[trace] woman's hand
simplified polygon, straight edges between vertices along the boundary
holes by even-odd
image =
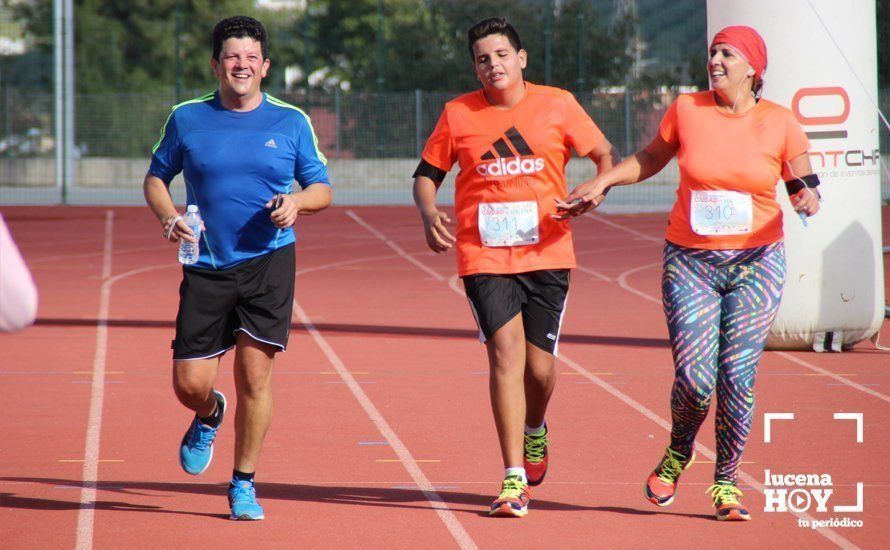
[[[550,215],[555,219],[562,220],[581,215],[600,205],[605,198],[608,188],[599,177],[584,183],[576,187],[564,200],[556,199],[557,213]]]
[[[795,211],[808,217],[815,215],[819,211],[820,207],[819,200],[820,198],[817,190],[808,188],[804,188],[799,191],[790,197],[791,203]]]

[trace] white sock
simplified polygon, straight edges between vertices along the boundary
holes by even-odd
[[[519,476],[523,483],[527,483],[527,480],[525,468],[521,467],[512,467],[510,468],[506,468],[505,473],[505,478],[508,476]]]
[[[527,435],[539,435],[543,434],[546,423],[542,423],[538,428],[532,428],[526,425],[523,432]]]

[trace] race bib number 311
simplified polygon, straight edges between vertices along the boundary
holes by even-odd
[[[495,203],[480,203],[478,213],[478,223],[481,240],[484,246],[493,247],[504,247],[534,244],[539,242],[537,202],[533,201],[521,201],[519,202]]]
[[[697,235],[737,235],[750,233],[752,229],[753,210],[751,195],[733,191],[693,190],[692,193],[690,213],[692,229]]]

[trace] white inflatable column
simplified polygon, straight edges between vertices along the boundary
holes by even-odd
[[[810,159],[823,184],[820,188],[824,201],[820,212],[805,225],[791,208],[783,183],[776,190],[783,208],[788,272],[782,303],[768,343],[770,348],[832,350],[836,351],[875,334],[884,318],[884,297],[880,205],[879,116],[873,102],[877,95],[875,2],[871,0],[707,0],[708,41],[724,26],[750,25],[764,37],[768,53],[768,66],[764,79],[763,96],[792,110],[811,141]]]

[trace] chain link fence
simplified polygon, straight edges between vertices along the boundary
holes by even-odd
[[[646,145],[654,136],[663,113],[683,84],[704,84],[705,0],[519,0],[506,6],[483,0],[478,5],[440,0],[355,0],[341,15],[345,3],[305,0],[276,3],[287,8],[255,14],[269,25],[273,70],[266,84],[272,94],[305,110],[311,117],[329,168],[339,204],[410,204],[412,174],[422,148],[446,101],[475,86],[461,32],[483,13],[506,13],[517,25],[530,55],[529,80],[569,88],[623,156]],[[143,75],[151,85],[105,83],[112,91],[87,91],[103,74],[128,75],[146,71],[109,45],[97,50],[100,59],[87,59],[89,45],[116,38],[130,44],[138,38],[117,36],[114,24],[125,15],[84,15],[87,4],[75,6],[77,85],[73,108],[74,130],[70,183],[62,190],[57,185],[51,0],[0,0],[0,203],[142,204],[141,183],[149,163],[151,148],[172,105],[211,90],[214,82],[206,67],[207,45],[192,38],[208,31],[214,18],[228,15],[213,7],[243,5],[253,9],[271,2],[174,0],[156,2],[146,13],[167,12],[177,29],[176,49],[165,40],[156,42],[157,55],[167,52],[177,67],[154,61],[159,78]],[[355,82],[366,71],[364,85],[349,87],[323,68],[327,34],[339,40],[336,17],[354,17],[365,40],[365,65],[355,65]],[[453,47],[432,64],[401,56],[408,32],[419,27],[422,17],[397,27],[413,5],[415,12],[427,10]],[[664,208],[673,202],[678,175],[673,163],[651,181],[611,192],[608,204],[646,209]],[[571,186],[593,176],[593,165],[584,158],[569,163],[568,178]],[[882,198],[890,201],[890,169],[882,163]],[[453,55],[459,70],[429,79]],[[387,36],[382,57],[374,44],[375,23]],[[890,133],[880,127],[882,159],[890,153]],[[890,113],[889,88],[880,92],[880,107]],[[183,186],[179,180],[170,188],[177,200],[183,200]],[[374,80],[374,73],[382,67],[389,80]],[[440,193],[444,203],[452,197],[449,186]],[[603,58],[600,51],[609,49],[611,57]],[[190,26],[201,27],[188,36]],[[410,53],[419,47],[408,43]]]
[[[411,204],[412,175],[423,147],[444,106],[456,93],[416,91],[409,93],[336,93],[326,94],[281,93],[275,96],[302,108],[310,116],[322,150],[329,159],[329,169],[336,188],[337,201],[344,204]],[[66,200],[71,204],[94,203],[141,203],[141,183],[149,163],[150,152],[173,101],[169,94],[98,94],[77,96],[75,103],[76,138],[74,183],[67,190]],[[61,194],[55,182],[52,94],[12,91],[0,98],[1,126],[4,138],[0,143],[0,203],[59,203]],[[663,111],[676,95],[671,90],[635,91],[628,102],[623,93],[581,94],[577,99],[621,152],[644,146],[655,134]],[[628,188],[627,204],[655,205],[672,200],[676,172],[669,168],[653,183]],[[594,175],[592,162],[576,158],[569,166],[570,183],[578,183]],[[441,195],[446,203],[450,194],[445,190]],[[609,201],[618,204],[616,193]],[[181,186],[174,181],[173,192]]]

